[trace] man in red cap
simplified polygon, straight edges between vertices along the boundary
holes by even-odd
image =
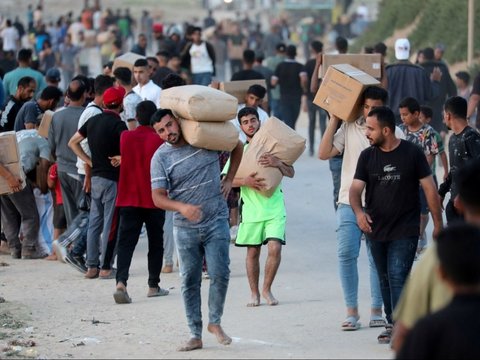
[[[86,264],[88,268],[85,278],[114,278],[115,274],[112,268],[116,237],[116,231],[111,231],[112,225],[116,226],[114,219],[115,204],[117,192],[117,185],[119,178],[119,161],[112,161],[120,152],[120,134],[127,129],[126,124],[122,121],[119,114],[122,110],[125,91],[122,87],[109,87],[103,95],[104,111],[100,114],[96,115],[88,120],[69,141],[69,145],[78,157],[84,161],[92,168],[91,191],[92,200],[89,218],[89,226],[87,234],[87,253]],[[91,156],[86,155],[79,143],[86,138],[91,152]]]

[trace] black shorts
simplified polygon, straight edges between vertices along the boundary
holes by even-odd
[[[66,229],[67,225],[65,213],[64,209],[63,204],[57,204],[59,205],[54,205],[53,216],[53,224],[55,229]]]

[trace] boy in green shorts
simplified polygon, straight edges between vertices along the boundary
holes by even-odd
[[[258,177],[255,172],[244,178],[234,177],[233,186],[241,188],[240,196],[242,201],[241,220],[235,245],[241,247],[247,247],[247,256],[246,261],[247,275],[251,291],[251,301],[246,305],[252,307],[260,305],[259,277],[260,269],[259,259],[262,245],[267,245],[268,253],[265,266],[263,287],[261,295],[265,298],[268,305],[277,305],[278,301],[271,292],[271,287],[281,260],[281,249],[285,242],[285,235],[286,213],[283,193],[279,184],[271,197],[266,197],[259,192],[264,186],[264,179]],[[260,126],[258,113],[256,109],[249,107],[245,107],[239,111],[237,116],[241,129],[248,139],[244,147],[244,151]],[[278,168],[283,176],[294,177],[294,167],[285,164],[272,154],[264,153],[258,161],[261,166]]]

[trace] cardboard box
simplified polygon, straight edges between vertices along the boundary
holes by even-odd
[[[182,132],[184,138],[190,145],[201,148],[218,151],[232,151],[238,143],[239,139],[239,134],[235,126],[230,121],[224,122],[198,122],[190,120],[181,119],[180,124]]]
[[[239,167],[235,176],[242,178],[246,177],[253,172],[257,172],[259,178],[264,178],[266,187],[260,192],[265,196],[270,197],[280,183],[283,176],[278,168],[268,167],[264,167],[258,164],[258,160],[263,154],[267,152],[277,157],[283,162],[288,165],[292,165],[301,155],[305,149],[306,139],[301,136],[294,130],[289,127],[279,119],[271,117],[262,125],[251,141],[244,153]]]
[[[357,68],[361,70],[375,78],[380,79],[382,75],[381,70],[381,66],[382,62],[380,54],[324,54],[322,60],[322,70],[319,74],[319,78],[324,78],[329,66],[339,64],[348,64]]]
[[[361,95],[367,86],[376,86],[381,85],[379,81],[366,73],[348,64],[340,64],[330,66],[313,101],[315,104],[341,119],[347,121],[353,121],[357,119],[360,113],[361,99]]]
[[[25,175],[21,166],[20,162],[16,162],[14,163],[6,164],[2,165],[7,168],[13,175],[22,179],[22,184],[21,189],[25,188],[26,184],[25,177]],[[6,179],[0,176],[0,195],[8,194],[12,193],[11,189]]]
[[[223,91],[237,98],[239,104],[245,103],[245,98],[248,88],[253,85],[257,84],[267,88],[265,79],[257,79],[253,80],[245,80],[225,82],[221,82],[219,86],[219,90]],[[268,102],[268,97],[267,92],[263,100],[264,103]]]
[[[52,119],[54,112],[50,110],[46,110],[41,119],[40,124],[38,130],[38,134],[44,138],[48,138],[48,134]]]
[[[16,135],[15,131],[10,131],[6,132],[0,133],[0,163],[5,165],[18,162],[20,161],[20,157],[18,147]]]
[[[114,62],[112,68],[112,72],[113,70],[114,72],[117,67],[125,67],[129,68],[132,72],[133,74],[133,67],[136,60],[141,59],[146,59],[146,57],[144,56],[139,55],[132,52],[128,52],[114,59]]]
[[[238,102],[236,98],[226,93],[211,87],[196,85],[185,85],[183,86],[173,87],[162,91],[160,99],[160,107],[166,109],[171,109],[174,114],[179,118],[197,121],[215,122],[217,121],[221,122],[228,121],[236,117],[237,114]]]

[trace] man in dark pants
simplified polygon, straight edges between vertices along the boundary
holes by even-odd
[[[165,217],[165,211],[156,207],[153,202],[150,187],[150,164],[152,156],[163,142],[150,125],[150,119],[157,109],[154,103],[150,101],[141,101],[136,108],[136,119],[140,125],[134,130],[123,132],[120,138],[120,150],[121,162],[116,205],[119,209],[119,224],[117,262],[116,290],[113,296],[116,303],[130,303],[131,299],[127,292],[127,283],[131,261],[143,225],[145,222],[148,241],[148,269],[149,273],[148,284],[149,288],[147,296],[151,297],[168,295],[168,290],[163,289],[158,286],[160,279],[160,272],[162,268],[163,250],[163,228]],[[114,158],[112,162],[119,161]]]
[[[469,160],[473,159],[480,158],[480,134],[468,125],[467,117],[467,104],[466,100],[458,96],[450,97],[445,103],[444,108],[444,122],[448,128],[454,131],[449,141],[449,148],[450,170],[445,182],[441,184],[438,192],[443,200],[447,192],[450,192],[450,199],[445,209],[448,224],[457,219],[464,219],[457,209],[456,198],[458,194],[457,175],[458,170],[464,166]]]
[[[350,203],[355,213],[359,227],[366,234],[367,244],[372,254],[378,273],[387,322],[386,330],[378,336],[379,343],[390,343],[393,326],[392,312],[396,305],[413,263],[417,247],[420,224],[419,181],[424,190],[434,223],[433,237],[436,238],[443,225],[439,198],[429,165],[421,149],[413,143],[395,138],[395,116],[388,107],[379,107],[370,111],[366,120],[366,135],[372,146],[364,150],[360,155],[349,195]],[[363,210],[361,196],[365,188],[365,208]]]
[[[309,124],[308,130],[309,142],[309,155],[313,157],[315,145],[315,131],[317,116],[318,113],[320,132],[320,138],[325,133],[326,127],[326,121],[327,115],[325,111],[315,104],[313,102],[316,91],[311,92],[311,82],[315,69],[318,56],[322,56],[323,44],[322,42],[315,40],[310,43],[310,50],[312,54],[312,58],[308,60],[305,66],[308,79],[308,88],[307,101]]]
[[[281,63],[277,67],[271,80],[272,88],[280,84],[280,109],[281,117],[280,119],[293,129],[295,129],[295,125],[300,112],[301,107],[302,97],[307,94],[307,74],[304,66],[296,61],[295,62],[296,52],[296,47],[293,45],[289,45],[286,50],[287,58]]]

